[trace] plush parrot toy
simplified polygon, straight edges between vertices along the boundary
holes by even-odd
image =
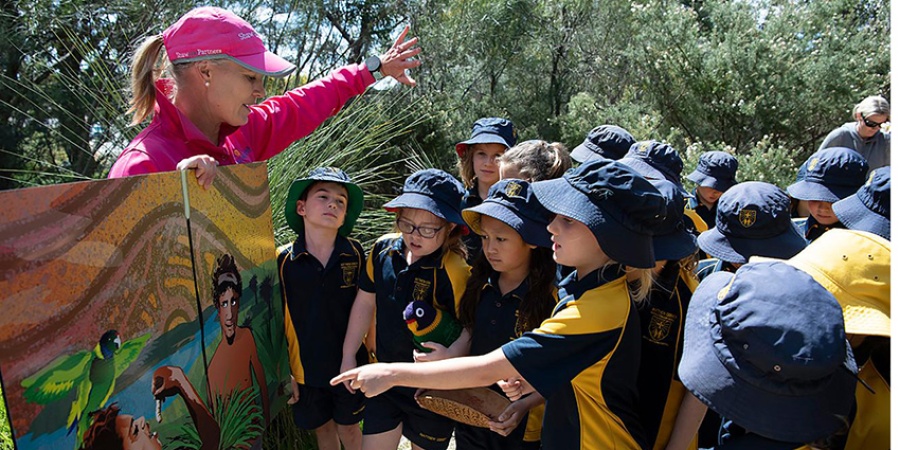
[[[433,350],[420,345],[424,342],[436,342],[448,348],[461,335],[462,327],[458,321],[448,314],[444,314],[441,310],[435,308],[429,303],[417,300],[409,303],[404,310],[404,319],[413,335],[413,344],[419,351],[428,353]]]
[[[23,380],[24,396],[28,402],[45,405],[64,399],[72,389],[76,389],[76,397],[71,406],[67,421],[68,434],[77,429],[75,448],[80,448],[85,433],[89,427],[91,421],[88,415],[92,412],[103,408],[113,393],[116,379],[136,360],[151,335],[147,334],[123,343],[117,330],[109,330],[104,333],[92,351],[86,350],[71,355],[59,357],[35,374]]]

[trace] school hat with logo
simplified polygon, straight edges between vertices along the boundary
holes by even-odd
[[[471,230],[480,235],[484,234],[481,228],[481,219],[483,215],[499,220],[516,231],[527,244],[550,248],[552,244],[547,228],[554,215],[541,205],[534,195],[530,185],[527,181],[516,179],[503,179],[492,185],[485,200],[477,206],[463,210],[462,215]]]
[[[510,120],[501,118],[491,117],[478,119],[473,125],[471,134],[468,140],[456,144],[455,148],[457,153],[460,158],[464,157],[468,149],[469,145],[481,143],[495,143],[504,145],[507,149],[516,145],[517,141],[517,134],[513,124]]]
[[[761,182],[745,182],[736,185],[721,195],[718,202],[716,214],[716,226],[700,234],[698,241],[700,248],[709,255],[730,263],[745,264],[751,256],[764,256],[785,259],[791,257],[806,247],[806,241],[791,221],[790,212],[790,199],[782,190],[772,184]]]
[[[605,159],[596,159],[566,171],[562,178],[532,183],[534,193],[540,203],[553,213],[569,217],[583,223],[591,230],[602,250],[615,261],[636,268],[652,268],[655,264],[653,249],[653,229],[665,218],[665,198],[646,179],[629,167],[617,161]]]
[[[870,335],[890,337],[890,242],[874,234],[855,230],[833,229],[826,232],[802,251],[786,262],[810,275],[834,296],[843,309],[846,333],[857,335]]]
[[[865,183],[868,170],[868,163],[861,154],[852,149],[841,147],[834,147],[821,150],[811,155],[805,163],[805,174],[803,178],[787,187],[787,192],[794,198],[801,200],[829,202],[833,203],[852,194]]]
[[[617,160],[625,156],[630,147],[635,143],[635,139],[629,132],[622,128],[615,125],[601,125],[592,129],[587,135],[583,143],[574,148],[571,154],[571,158],[581,163],[589,161],[593,159],[602,158]]]
[[[332,167],[320,167],[314,169],[304,178],[296,178],[290,186],[285,204],[285,218],[292,230],[300,235],[304,233],[304,223],[302,218],[297,212],[297,202],[305,191],[315,182],[331,182],[341,184],[347,189],[348,197],[346,216],[343,224],[338,231],[341,236],[349,236],[363,208],[364,200],[363,192],[351,179],[345,172],[340,169]]]
[[[696,237],[686,230],[684,218],[684,197],[674,184],[666,180],[648,180],[662,194],[666,202],[666,209],[665,218],[653,229],[653,247],[656,261],[669,260],[679,260],[695,253],[698,247]]]
[[[834,214],[843,225],[850,229],[866,231],[876,234],[890,241],[890,167],[886,166],[874,170],[870,173],[867,181],[856,193],[836,202],[832,206]]]
[[[400,208],[411,208],[425,210],[449,222],[465,226],[460,211],[460,207],[465,190],[462,184],[453,176],[441,170],[432,168],[417,171],[408,177],[405,181],[401,195],[383,205],[386,210],[393,212]]]
[[[844,428],[855,399],[857,366],[845,334],[841,309],[834,297],[806,273],[782,262],[761,262],[742,266],[736,273],[716,272],[704,279],[694,293],[685,321],[685,351],[679,366],[678,373],[685,387],[700,400],[721,415],[751,432],[773,440],[788,442],[811,442]]]
[[[684,166],[683,161],[676,150],[671,145],[652,140],[637,142],[631,146],[625,157],[618,161],[631,167],[647,179],[664,179],[674,183],[684,196],[689,195],[682,185],[681,176]]]
[[[229,11],[215,7],[199,7],[188,12],[162,33],[168,59],[172,62],[185,62],[214,59],[228,59],[247,69],[264,75],[278,77],[285,76],[294,70],[295,66],[286,60],[267,50],[262,40],[249,23]]]
[[[724,192],[736,184],[736,174],[738,167],[738,161],[734,156],[722,151],[711,151],[701,154],[697,166],[693,172],[689,174],[686,178],[692,181],[702,187],[708,187],[719,191]]]

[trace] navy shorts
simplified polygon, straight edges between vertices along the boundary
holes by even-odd
[[[471,426],[464,424],[457,424],[456,429],[456,440],[457,448],[463,450],[471,449],[472,450],[521,450],[525,448],[525,443],[523,439],[528,419],[527,415],[509,436],[503,436],[486,428]]]
[[[350,425],[359,423],[363,416],[363,411],[366,406],[365,396],[360,392],[350,393],[342,383],[336,386],[322,387],[312,387],[305,385],[299,385],[300,391],[300,399],[293,407],[294,422],[299,429],[314,430],[332,420],[339,425]]]
[[[377,396],[368,399],[364,415],[363,430],[364,435],[378,434],[392,430],[402,423],[403,435],[413,443],[426,450],[443,450],[447,448],[455,425],[454,421],[421,408],[414,400],[415,388],[395,387]]]

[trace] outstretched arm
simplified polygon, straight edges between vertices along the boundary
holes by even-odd
[[[197,392],[185,375],[181,367],[171,366],[162,366],[154,372],[153,377],[152,394],[159,400],[176,395],[180,395],[184,401],[187,407],[200,436],[203,450],[218,450],[220,440],[220,428],[207,407],[200,398]]]
[[[349,384],[350,388],[360,390],[368,397],[376,396],[395,386],[401,386],[425,388],[452,389],[487,386],[499,380],[521,376],[506,358],[500,348],[485,355],[470,357],[453,358],[434,362],[416,363],[383,363],[371,364],[344,372],[331,380],[332,386],[341,383]]]

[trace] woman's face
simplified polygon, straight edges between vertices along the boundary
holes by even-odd
[[[527,244],[515,230],[503,222],[486,215],[480,217],[482,236],[482,249],[486,258],[494,270],[501,273],[508,273],[514,276],[527,274],[529,266],[531,251],[535,246]]]
[[[888,121],[888,117],[882,114],[874,114],[867,116],[857,113],[857,131],[860,136],[865,139],[873,137],[877,132],[881,130],[881,125]]]
[[[211,116],[222,123],[237,127],[247,124],[250,111],[249,106],[256,104],[257,100],[265,97],[265,90],[263,84],[263,76],[228,60],[223,60],[209,65],[209,85],[207,89],[207,99]]]
[[[150,426],[143,417],[136,419],[130,415],[120,414],[116,416],[116,429],[123,442],[123,450],[162,450],[162,446],[158,438],[158,433],[150,431]]]
[[[505,145],[494,143],[480,143],[471,145],[468,151],[474,152],[472,161],[474,172],[480,184],[483,183],[488,187],[499,181],[500,177],[499,168],[497,160],[504,153],[506,149]]]

